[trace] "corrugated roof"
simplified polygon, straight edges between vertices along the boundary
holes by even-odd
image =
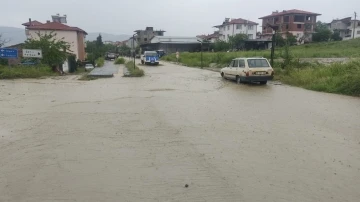
[[[56,30],[71,31],[75,31],[82,32],[86,34],[88,34],[85,31],[77,27],[71,27],[67,25],[57,22],[49,22],[44,24],[38,25],[34,25],[27,27],[27,29],[32,30]]]
[[[183,44],[190,43],[201,43],[198,40],[202,41],[201,40],[201,38],[195,37],[184,37],[166,36],[155,36],[151,41],[151,43],[185,43]]]
[[[260,19],[271,17],[284,15],[289,14],[301,14],[316,15],[322,15],[320,14],[311,12],[300,10],[294,9],[290,9],[292,10],[285,10],[281,12],[274,12],[270,15],[259,18]]]

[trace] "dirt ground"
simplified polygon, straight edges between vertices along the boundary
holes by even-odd
[[[54,79],[0,81],[0,201],[32,202],[53,201],[192,201],[218,201],[311,202],[315,201],[332,202],[346,201],[357,202],[360,197],[360,99],[351,97],[314,92],[284,85],[238,85],[233,82],[221,79],[219,73],[167,64],[161,66],[144,67],[147,75],[142,78],[125,78],[118,74],[113,78],[88,81],[78,81],[75,76],[67,76]]]

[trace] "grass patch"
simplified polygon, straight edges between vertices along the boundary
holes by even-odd
[[[355,39],[343,41],[317,43],[307,44],[296,46],[291,46],[290,49],[293,58],[339,58],[343,57],[348,58],[356,58],[360,57],[360,53],[359,49],[360,45],[360,38]],[[251,51],[227,52],[207,52],[203,53],[203,63],[204,67],[208,67],[212,63],[216,63],[220,66],[224,66],[228,64],[232,59],[239,57],[262,57],[270,59],[271,54],[270,50],[255,50]],[[187,66],[194,67],[201,67],[201,53],[191,53],[185,52],[180,54],[179,62]],[[162,60],[176,62],[176,58],[175,54],[171,54],[163,57],[162,56]],[[277,48],[275,52],[275,59],[280,58],[284,52],[284,48]]]
[[[102,57],[101,57],[95,60],[95,62],[96,66],[99,67],[103,67],[105,62],[105,59]]]
[[[85,74],[81,76],[78,80],[85,81],[95,80],[98,78],[91,76],[87,75],[89,74]]]
[[[356,60],[345,64],[335,63],[330,65],[312,64],[305,65],[300,67],[292,66],[288,68],[284,69],[279,68],[275,68],[275,79],[279,80],[287,84],[301,87],[307,89],[311,90],[324,92],[341,94],[355,96],[360,96],[360,60]]]
[[[38,78],[48,76],[53,76],[58,75],[58,73],[51,71],[53,70],[49,67],[44,65],[40,66],[14,66],[9,68],[8,66],[0,66],[0,79],[11,79],[30,78]]]
[[[126,65],[126,67],[128,70],[130,75],[128,76],[133,77],[140,77],[144,76],[144,70],[139,68],[136,64],[134,69],[134,63],[132,61],[128,61],[125,65]]]
[[[121,57],[117,58],[114,62],[114,64],[125,64],[125,59]]]

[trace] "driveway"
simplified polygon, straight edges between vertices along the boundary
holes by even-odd
[[[60,80],[55,79],[0,81],[0,201],[34,202],[49,201],[221,201],[307,202],[318,201],[330,202],[358,201],[360,197],[360,123],[360,98],[314,92],[284,85],[240,85],[221,79],[219,73],[167,64],[162,66],[143,67],[147,75],[142,78],[126,78],[116,74],[113,78],[88,81],[78,81],[71,78]]]

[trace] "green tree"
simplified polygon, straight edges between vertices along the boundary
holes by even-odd
[[[297,38],[291,33],[287,32],[286,34],[286,38],[285,40],[288,45],[295,45],[297,42]]]
[[[322,42],[329,41],[331,37],[332,33],[331,32],[328,28],[326,23],[322,23],[321,21],[318,21],[316,24],[315,32],[312,37],[312,40],[315,42]]]
[[[340,32],[336,30],[335,30],[331,36],[331,40],[336,41],[341,41],[342,39],[341,35],[340,37]]]
[[[96,46],[99,47],[103,46],[104,44],[103,43],[101,34],[100,33],[96,40]]]
[[[230,47],[240,50],[244,49],[245,47],[245,43],[248,38],[249,37],[245,34],[236,34],[235,36],[231,36],[229,37],[229,41]]]
[[[48,34],[40,34],[38,31],[37,36],[39,37],[34,38],[30,38],[25,41],[24,48],[27,49],[41,49],[42,51],[43,57],[41,60],[42,63],[51,66],[56,66],[63,63],[66,59],[68,55],[68,53],[71,53],[70,46],[70,44],[64,41],[64,38],[58,39],[56,37],[56,33],[55,35],[52,31]]]
[[[230,47],[229,43],[228,43],[225,41],[219,40],[215,42],[214,45],[214,50],[217,51],[225,51],[229,50]]]

